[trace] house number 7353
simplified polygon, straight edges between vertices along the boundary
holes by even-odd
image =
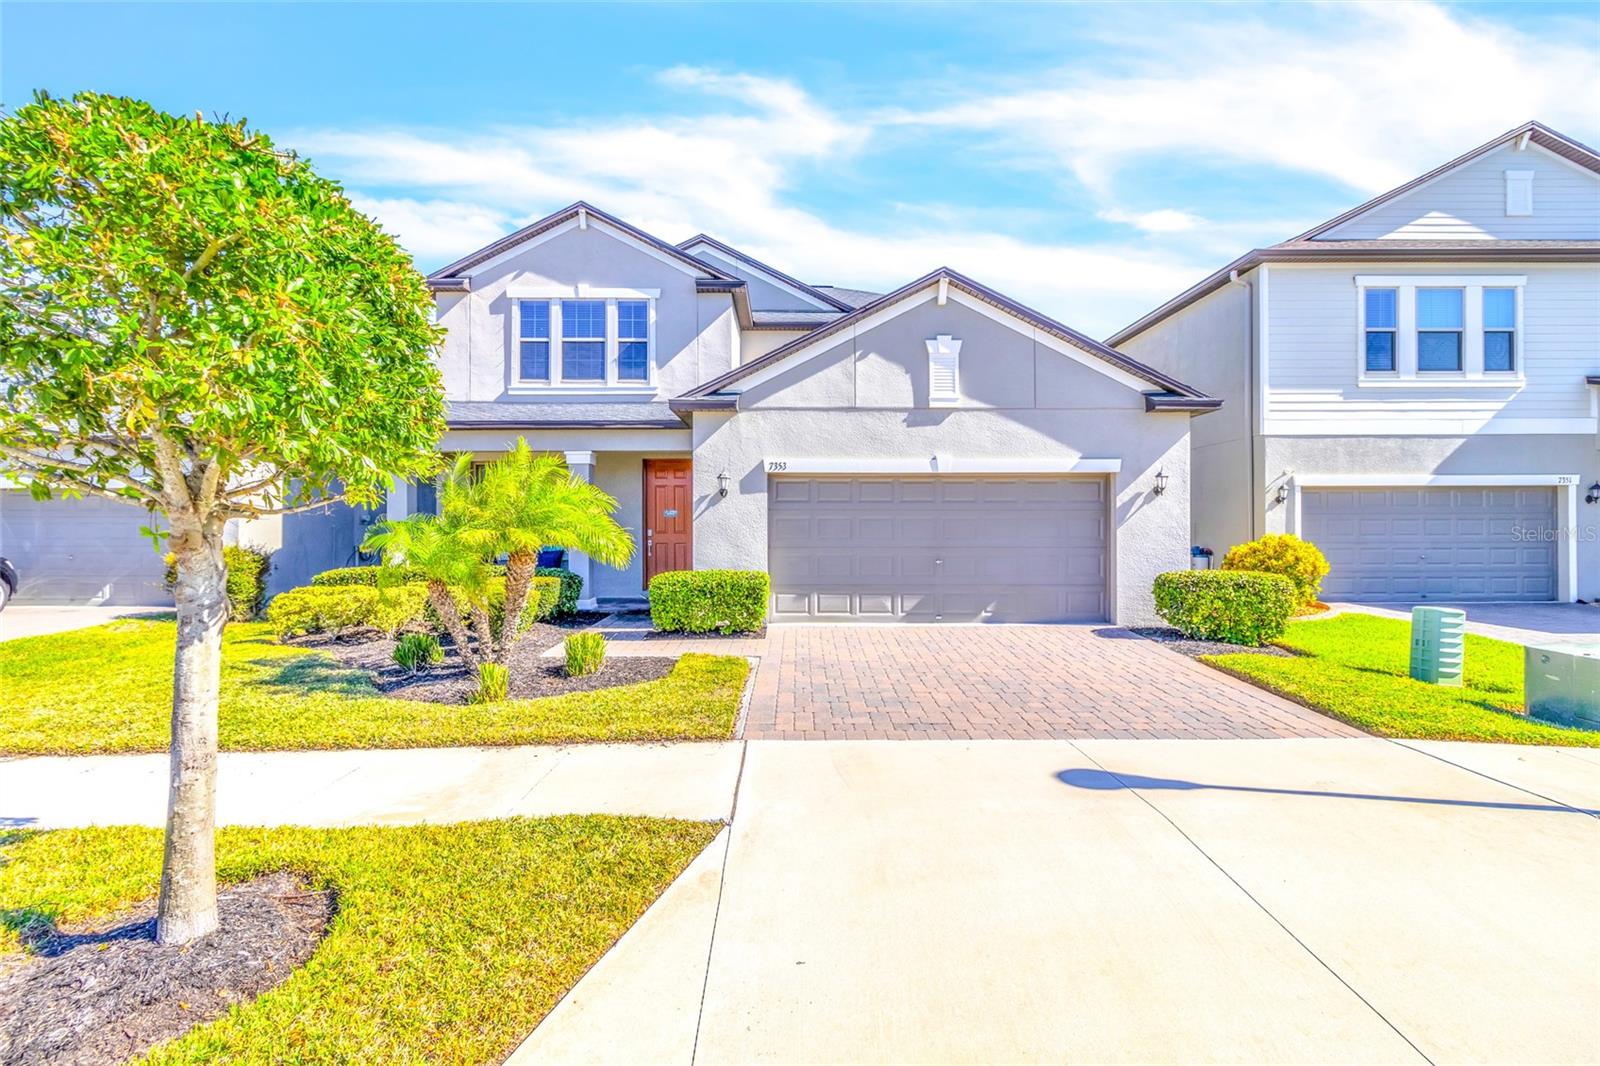
[[[787,469],[787,465],[786,461],[768,461],[766,469],[770,472],[780,472]]]

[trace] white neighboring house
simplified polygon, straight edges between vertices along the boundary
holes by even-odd
[[[1111,346],[1226,400],[1223,411],[1197,422],[1193,435],[1193,536],[1217,554],[1265,532],[1293,532],[1320,545],[1331,563],[1325,599],[1388,601],[1600,600],[1600,232],[1600,159],[1593,150],[1532,121],[1283,244],[1250,252],[1108,339]]]

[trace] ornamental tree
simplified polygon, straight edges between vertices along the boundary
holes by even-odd
[[[168,819],[156,938],[168,944],[192,940],[217,927],[213,832],[221,635],[228,611],[222,550],[225,522],[321,507],[341,497],[359,505],[377,502],[387,481],[432,473],[443,425],[441,380],[430,356],[439,338],[426,285],[391,236],[351,206],[341,187],[243,122],[168,115],[141,101],[89,92],[61,100],[42,93],[0,123],[0,463],[42,499],[57,492],[105,496],[151,512],[151,531],[175,557],[177,620]]]

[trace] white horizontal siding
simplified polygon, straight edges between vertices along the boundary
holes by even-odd
[[[1469,163],[1404,196],[1376,208],[1321,236],[1325,239],[1600,239],[1600,178],[1532,144],[1522,152],[1508,146]],[[1533,170],[1533,215],[1506,216],[1505,177],[1506,170]]]
[[[1474,274],[1526,275],[1519,346],[1525,381],[1522,387],[1455,387],[1359,388],[1356,275],[1373,272],[1371,263],[1318,266],[1274,265],[1271,271],[1268,316],[1267,420],[1278,428],[1340,420],[1360,423],[1365,434],[1375,422],[1392,424],[1392,433],[1421,432],[1420,420],[1456,420],[1467,433],[1497,419],[1582,419],[1591,417],[1591,398],[1585,375],[1600,373],[1600,264],[1522,265],[1505,263],[1383,266],[1383,274],[1470,276]]]

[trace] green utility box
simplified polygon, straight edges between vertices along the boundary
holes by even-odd
[[[1462,610],[1442,607],[1422,606],[1413,609],[1410,666],[1410,675],[1413,679],[1446,686],[1458,687],[1462,685],[1466,615]]]
[[[1525,651],[1525,707],[1531,717],[1563,726],[1588,729],[1600,729],[1600,646],[1592,644],[1560,643],[1540,646],[1528,646]]]

